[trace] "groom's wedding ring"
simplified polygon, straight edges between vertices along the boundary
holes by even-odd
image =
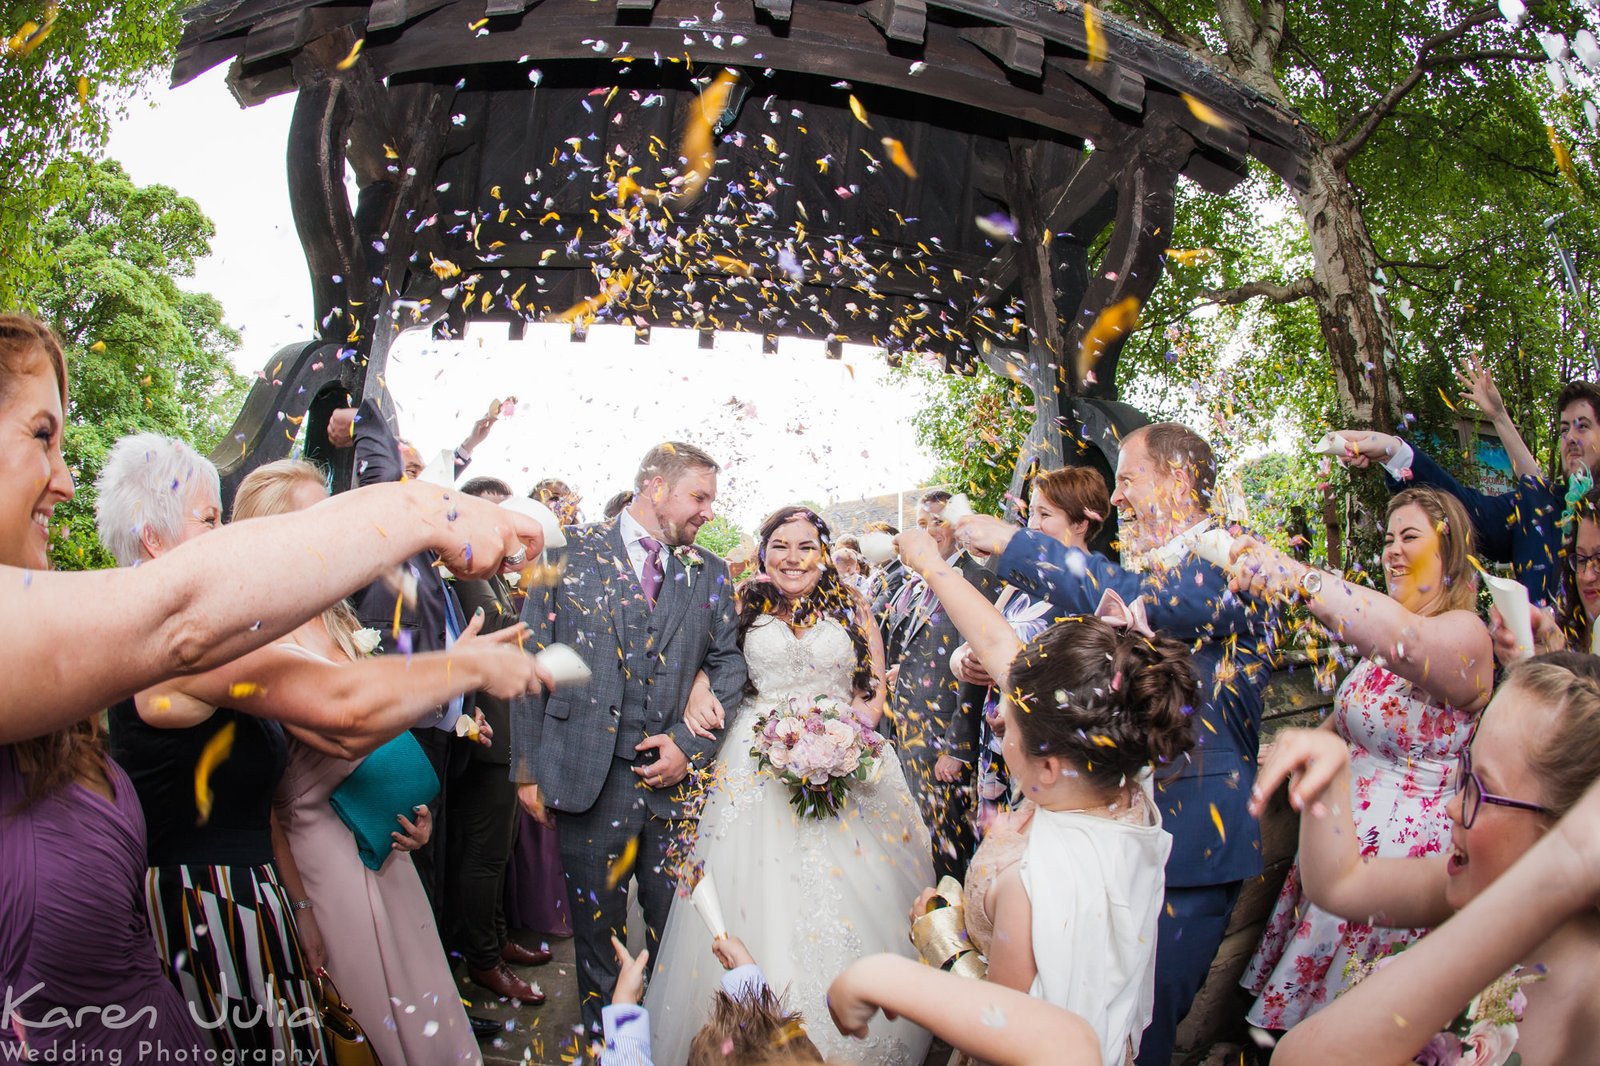
[[[505,564],[513,567],[520,566],[526,561],[527,555],[527,551],[525,547],[520,546],[516,551],[505,556],[504,560]]]

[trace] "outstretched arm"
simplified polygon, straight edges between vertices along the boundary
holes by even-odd
[[[1348,745],[1329,728],[1287,730],[1279,735],[1251,793],[1250,810],[1259,819],[1272,792],[1287,781],[1290,805],[1300,813],[1300,841],[1298,853],[1302,882],[1311,901],[1329,912],[1351,921],[1396,928],[1433,927],[1454,914],[1444,895],[1447,878],[1444,857],[1363,859],[1352,812]]]
[[[880,954],[860,959],[837,976],[828,989],[827,1002],[836,1027],[846,1035],[865,1037],[869,1022],[881,1008],[887,1016],[905,1017],[926,1028],[953,1047],[994,1066],[1100,1066],[1099,1039],[1083,1017],[1013,989],[944,972],[896,955]]]
[[[0,677],[0,743],[11,743],[58,730],[160,681],[227,663],[281,636],[421,550],[436,550],[453,572],[479,577],[494,573],[507,551],[540,552],[544,540],[537,522],[480,500],[446,494],[435,486],[384,485],[343,493],[300,512],[245,521],[193,540],[141,567],[76,573],[36,572],[0,566],[0,636],[11,655],[31,668]],[[84,603],[112,604],[86,633],[82,620]]]
[[[1458,378],[1465,394],[1490,418],[1512,465],[1516,477],[1528,477],[1542,480],[1543,473],[1508,412],[1490,371],[1481,357],[1468,359]]]
[[[1494,665],[1493,649],[1488,630],[1474,613],[1458,610],[1430,616],[1413,613],[1391,596],[1345,580],[1338,575],[1319,571],[1320,592],[1307,593],[1301,580],[1315,569],[1250,536],[1237,539],[1232,550],[1232,587],[1260,597],[1301,597],[1311,612],[1332,632],[1336,640],[1354,645],[1362,656],[1381,660],[1389,670],[1418,686],[1434,698],[1464,712],[1475,712],[1486,704],[1492,692]]]
[[[365,755],[418,722],[419,717],[465,692],[484,689],[505,697],[540,691],[536,661],[517,647],[520,630],[513,628],[457,646],[449,651],[400,656],[379,656],[348,663],[333,663],[278,645],[267,646],[214,670],[152,688],[139,695],[140,710],[186,696],[216,706],[228,705],[249,714],[309,730],[326,742],[317,748],[346,759]]]
[[[1435,1034],[1443,1030],[1481,991],[1535,951],[1563,923],[1594,908],[1600,888],[1600,786],[1592,786],[1576,807],[1507,871],[1457,914],[1290,1032],[1274,1051],[1273,1066],[1387,1066],[1410,1063]]]
[[[999,610],[955,568],[946,563],[932,537],[924,530],[916,529],[900,533],[895,542],[904,565],[920,574],[937,597],[941,606],[975,653],[990,676],[999,679],[1006,677],[1012,662],[1022,645],[1015,632]]]

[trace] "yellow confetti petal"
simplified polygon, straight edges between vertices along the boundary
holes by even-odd
[[[633,274],[630,269],[615,272],[608,280],[602,292],[577,303],[564,311],[552,315],[546,320],[554,322],[571,322],[590,318],[630,289],[632,285]]]
[[[1444,392],[1441,386],[1438,390],[1440,398],[1447,408],[1453,412],[1456,410],[1455,406]]]
[[[901,141],[891,137],[883,137],[882,142],[890,161],[910,178],[917,179],[918,173]]]
[[[750,264],[732,257],[721,255],[713,255],[713,261],[726,272],[745,277],[752,277],[755,271]]]
[[[1558,170],[1576,188],[1581,189],[1574,164],[1570,153],[1553,125],[1547,125],[1547,135]]]
[[[87,107],[90,93],[90,83],[88,78],[84,76],[78,76],[76,84],[78,97],[80,102],[80,106]]]
[[[198,814],[197,825],[207,824],[214,802],[214,796],[210,786],[210,779],[216,768],[231,755],[237,723],[230,721],[208,740],[197,763],[195,774],[195,800]]]
[[[1218,832],[1220,838],[1225,842],[1226,836],[1223,820],[1216,805],[1213,802],[1210,806],[1210,814],[1214,825]]]
[[[1180,95],[1193,116],[1204,124],[1221,129],[1233,129],[1233,123],[1202,101],[1186,92]]]
[[[852,93],[848,97],[849,107],[855,118],[868,128],[872,128],[867,111],[858,99]]]
[[[107,350],[105,342],[101,341],[97,341],[89,347],[91,351],[97,353],[103,353]]]
[[[356,40],[350,52],[336,64],[336,68],[341,71],[351,68],[356,62],[361,52],[364,45],[364,37]]]
[[[229,691],[230,699],[241,700],[261,694],[265,691],[264,687],[252,682],[238,682],[231,685]]]
[[[1189,267],[1208,262],[1215,258],[1215,251],[1209,248],[1191,249],[1176,249],[1170,248],[1165,250],[1165,255],[1181,266]]]
[[[1077,363],[1078,379],[1083,382],[1090,381],[1095,368],[1109,346],[1121,339],[1137,324],[1140,305],[1136,297],[1130,296],[1103,309],[1085,333],[1079,347]]]
[[[621,855],[611,863],[608,869],[607,880],[608,890],[614,890],[631,872],[635,863],[638,846],[638,837],[629,839]]]
[[[1105,62],[1108,55],[1108,44],[1098,11],[1090,4],[1084,4],[1083,11],[1085,27],[1086,48],[1088,64],[1092,69],[1097,69]]]
[[[451,261],[437,258],[430,253],[431,269],[442,281],[458,276],[461,272],[459,267]]]

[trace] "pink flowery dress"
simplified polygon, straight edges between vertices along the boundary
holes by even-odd
[[[1417,857],[1441,852],[1449,838],[1448,804],[1450,771],[1469,736],[1473,717],[1434,701],[1410,683],[1365,658],[1346,678],[1335,699],[1334,729],[1350,745],[1353,812],[1364,856]],[[1252,1025],[1267,1030],[1287,1030],[1325,1005],[1352,983],[1354,975],[1400,945],[1416,939],[1424,930],[1377,928],[1340,919],[1311,904],[1302,892],[1297,862],[1291,869],[1258,948],[1240,983],[1258,997],[1247,1017]]]

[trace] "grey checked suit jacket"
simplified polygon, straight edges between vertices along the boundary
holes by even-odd
[[[668,733],[696,767],[708,766],[721,742],[694,737],[683,724],[683,713],[696,672],[704,667],[730,719],[743,694],[747,672],[738,645],[734,597],[724,561],[704,549],[694,549],[704,562],[689,569],[671,552],[663,556],[664,583],[655,608],[651,610],[630,564],[617,520],[568,529],[564,576],[556,586],[530,590],[522,615],[537,648],[560,642],[573,648],[594,673],[589,684],[512,701],[512,778],[539,783],[550,808],[574,815],[594,808],[615,758],[635,760],[634,746],[646,735]],[[639,735],[618,735],[627,683],[636,677],[645,682],[645,722]],[[650,811],[660,817],[677,817],[676,788],[649,791]],[[609,799],[617,804],[632,803],[634,792]]]

